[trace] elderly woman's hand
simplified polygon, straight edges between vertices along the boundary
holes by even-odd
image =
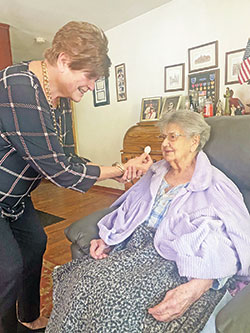
[[[163,321],[171,321],[183,315],[188,308],[197,300],[212,286],[213,280],[205,279],[194,279],[173,289],[167,292],[165,297],[159,304],[148,310],[148,311],[156,320]]]
[[[129,160],[128,162],[124,164],[124,168],[126,169],[124,176],[122,178],[125,180],[131,180],[137,178],[139,178],[147,172],[150,167],[153,163],[152,159],[149,154],[145,153],[144,153],[139,156]]]
[[[110,247],[101,239],[93,239],[90,243],[90,255],[95,259],[103,259],[107,257],[109,252],[111,251],[111,247]]]

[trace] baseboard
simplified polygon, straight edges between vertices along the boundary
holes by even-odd
[[[94,190],[107,193],[112,194],[118,195],[122,195],[125,191],[120,189],[117,189],[109,187],[102,186],[96,185],[95,185],[91,188]]]
[[[103,186],[99,185],[96,185],[92,186],[92,189],[98,191],[108,193],[110,194],[121,195],[126,191],[124,190],[119,189]],[[51,183],[50,181],[44,178],[43,177],[42,182],[47,183]]]

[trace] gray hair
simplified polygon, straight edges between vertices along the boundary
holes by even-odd
[[[206,122],[201,114],[195,112],[190,110],[180,110],[176,111],[172,111],[165,113],[159,121],[157,125],[162,132],[168,124],[176,124],[181,127],[187,136],[192,137],[195,135],[200,135],[200,142],[197,148],[197,152],[201,151],[204,146],[209,139],[210,135],[210,126]]]

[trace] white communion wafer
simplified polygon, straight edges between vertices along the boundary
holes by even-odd
[[[144,149],[144,152],[148,154],[150,154],[151,150],[151,147],[150,146],[146,146]]]

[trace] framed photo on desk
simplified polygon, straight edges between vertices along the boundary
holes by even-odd
[[[159,119],[159,116],[161,108],[162,98],[160,97],[154,97],[150,98],[144,98],[142,99],[141,108],[141,113],[140,120],[141,122],[146,121],[155,121]]]
[[[163,99],[162,106],[160,114],[160,118],[166,113],[173,111],[175,111],[179,110],[181,101],[181,95],[175,95],[177,96],[173,96],[165,97]]]

